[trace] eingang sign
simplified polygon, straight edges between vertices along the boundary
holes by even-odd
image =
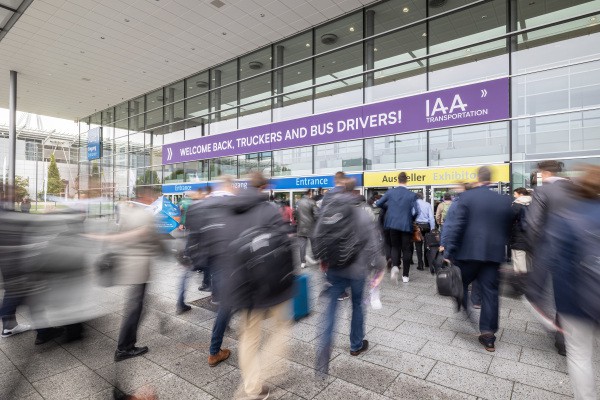
[[[255,127],[217,135],[199,138],[163,146],[162,155],[162,164],[171,164],[213,158],[335,142],[352,140],[462,125],[488,122],[509,118],[509,81],[507,77],[493,80],[376,103]]]

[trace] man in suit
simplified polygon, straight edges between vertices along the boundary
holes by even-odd
[[[413,221],[417,214],[417,195],[406,188],[408,179],[406,172],[401,172],[398,176],[398,180],[399,186],[386,192],[384,196],[375,203],[376,206],[385,209],[384,229],[390,229],[391,253],[392,261],[391,280],[398,282],[400,259],[400,254],[402,254],[403,273],[403,283],[409,283],[409,276],[410,264],[412,257],[412,243]]]
[[[509,240],[512,222],[511,201],[510,197],[501,195],[487,187],[491,180],[491,171],[489,167],[484,166],[478,169],[478,182],[474,188],[461,194],[460,201],[455,203],[452,218],[444,227],[446,240],[444,249],[445,257],[455,263],[461,269],[464,291],[463,305],[468,311],[468,287],[475,279],[480,286],[482,305],[479,325],[480,331],[479,342],[490,352],[494,351],[495,333],[498,329],[499,307],[499,266],[505,259],[505,247]]]

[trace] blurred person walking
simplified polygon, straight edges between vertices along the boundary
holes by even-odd
[[[435,220],[440,228],[441,231],[447,217],[448,212],[453,202],[451,194],[447,191],[443,196],[443,200],[437,207],[435,214]]]
[[[367,213],[361,205],[363,198],[350,194],[354,188],[354,180],[346,182],[346,192],[339,192],[331,196],[327,205],[323,208],[316,227],[313,239],[316,248],[327,254],[323,268],[326,272],[328,287],[324,294],[328,302],[323,325],[324,331],[317,351],[316,366],[318,374],[327,374],[331,355],[337,305],[339,296],[349,288],[351,292],[352,306],[352,313],[350,333],[350,355],[357,356],[368,349],[370,343],[365,339],[364,322],[363,297],[366,280],[371,270],[375,270],[375,277],[371,282],[371,288],[377,287],[383,276],[385,261],[382,256],[379,235],[372,213]],[[338,257],[347,255],[353,251],[355,255],[344,262]]]
[[[525,279],[527,273],[530,267],[529,250],[526,234],[526,215],[528,206],[531,204],[532,199],[527,189],[520,187],[513,191],[514,200],[511,207],[513,212],[513,220],[512,231],[510,240],[511,256],[513,267],[513,271],[515,275],[515,288],[520,294],[524,291]]]
[[[401,172],[398,176],[398,182],[399,186],[388,190],[381,199],[376,202],[375,205],[385,209],[384,229],[388,229],[391,243],[391,256],[392,262],[391,279],[397,283],[399,273],[400,259],[402,254],[402,279],[404,283],[409,283],[409,276],[410,266],[412,259],[412,245],[413,221],[417,214],[417,195],[406,188],[408,179],[406,172]]]
[[[315,262],[311,257],[307,255],[307,249],[309,242],[309,238],[312,234],[314,226],[318,213],[318,208],[315,201],[312,198],[312,190],[309,188],[298,202],[296,210],[297,218],[297,236],[299,244],[301,268],[305,268],[307,260],[311,263]]]
[[[463,305],[468,313],[468,285],[477,280],[482,295],[481,314],[479,324],[480,334],[479,341],[487,351],[495,351],[495,333],[498,329],[499,307],[499,267],[505,258],[505,247],[509,239],[512,217],[509,198],[495,192],[488,186],[491,180],[491,171],[489,167],[483,165],[477,172],[478,182],[473,188],[461,194],[460,200],[452,206],[452,223],[444,224],[445,244],[444,251],[445,257],[457,265],[461,269],[464,292]]]
[[[435,229],[435,221],[431,205],[423,199],[423,193],[420,191],[417,195],[417,205],[418,213],[416,218],[416,222],[424,238],[426,234]],[[417,268],[419,270],[424,270],[424,267],[429,268],[427,257],[423,258],[425,243],[424,239],[420,242],[415,242],[416,251],[418,263]]]
[[[23,197],[20,207],[21,212],[26,213],[30,213],[31,207],[32,207],[31,202],[31,200],[29,196],[24,196],[26,197]]]
[[[572,382],[575,400],[593,400],[597,399],[594,365],[594,350],[599,330],[600,312],[600,166],[585,166],[581,175],[565,190],[569,192],[569,201],[557,212],[552,212],[545,221],[544,231],[538,239],[539,246],[544,250],[536,252],[537,262],[548,266],[552,277],[555,302],[565,339],[569,374]]]

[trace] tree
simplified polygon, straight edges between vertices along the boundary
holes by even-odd
[[[15,176],[15,192],[14,194],[16,202],[21,202],[24,196],[29,196],[28,188],[29,186],[29,178],[25,178],[20,176]],[[4,179],[0,179],[0,191],[3,191],[5,187]]]
[[[61,178],[60,175],[54,154],[51,154],[50,164],[48,168],[47,187],[47,194],[53,195],[60,196],[64,189],[64,183]]]

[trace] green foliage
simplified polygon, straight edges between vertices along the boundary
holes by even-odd
[[[48,168],[48,172],[47,193],[51,195],[60,195],[64,190],[64,184],[61,179],[60,175],[54,154],[51,154],[50,164]]]
[[[157,172],[149,169],[144,170],[144,175],[138,177],[136,181],[136,185],[155,184],[159,184],[161,183],[159,178]]]
[[[15,184],[16,190],[15,195],[16,199],[14,199],[18,202],[21,202],[24,197],[29,195],[28,189],[29,185],[29,178],[25,178],[20,176],[16,176],[15,179]]]

